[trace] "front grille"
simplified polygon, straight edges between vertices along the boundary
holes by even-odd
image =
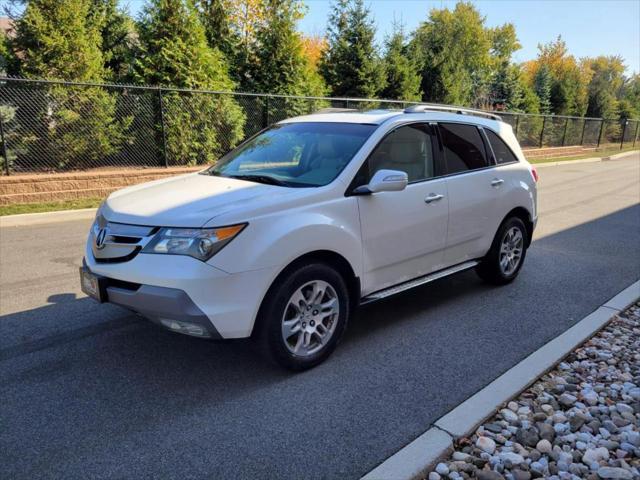
[[[125,224],[113,222],[108,222],[103,216],[99,216],[94,223],[91,230],[91,242],[93,255],[97,263],[117,263],[129,261],[134,258],[143,248],[158,230],[158,227],[153,227]]]

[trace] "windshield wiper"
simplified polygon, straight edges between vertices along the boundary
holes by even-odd
[[[254,182],[287,187],[291,185],[289,183],[267,175],[237,174],[239,175],[228,175],[229,178],[239,179]]]

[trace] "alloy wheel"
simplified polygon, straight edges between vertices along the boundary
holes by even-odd
[[[514,273],[517,269],[520,263],[522,257],[524,242],[524,237],[520,228],[513,226],[506,231],[500,247],[499,259],[500,269],[504,275],[508,276]]]
[[[329,283],[321,280],[315,280],[306,283],[297,289],[290,298],[285,309],[282,320],[282,337],[287,348],[293,355],[305,357],[312,355],[322,349],[332,337],[336,329],[339,313],[339,300],[335,290]]]

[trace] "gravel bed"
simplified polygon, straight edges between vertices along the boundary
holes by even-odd
[[[459,439],[454,454],[445,462],[439,463],[427,480],[476,478],[482,480],[528,480],[534,478],[567,479],[616,479],[631,480],[640,479],[640,301],[613,319],[602,331],[566,357],[554,370],[545,375],[517,398],[506,405],[490,420],[478,428],[471,437]]]

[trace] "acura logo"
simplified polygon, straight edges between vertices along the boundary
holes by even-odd
[[[96,237],[95,242],[97,249],[101,249],[105,247],[104,243],[108,232],[106,227],[100,229]]]

